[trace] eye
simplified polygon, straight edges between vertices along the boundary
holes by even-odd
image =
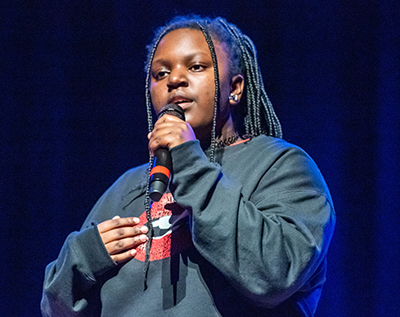
[[[166,70],[161,70],[157,71],[153,73],[153,77],[157,80],[160,80],[164,78],[168,75],[169,72]]]
[[[205,70],[206,66],[200,64],[196,64],[192,66],[191,65],[190,70],[196,72],[200,72]]]

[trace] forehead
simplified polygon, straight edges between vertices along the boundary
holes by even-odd
[[[180,29],[174,30],[165,35],[161,40],[159,44],[155,53],[155,58],[163,54],[192,54],[197,52],[202,53],[210,54],[209,51],[208,45],[201,31],[194,29],[188,29]]]
[[[171,59],[177,59],[198,56],[202,56],[208,59],[212,59],[210,50],[208,45],[202,32],[196,29],[183,28],[181,29],[173,30],[165,35],[161,40],[156,50],[153,60],[152,65],[161,63],[163,64]],[[220,70],[228,71],[229,66],[229,55],[225,44],[213,39],[213,42]]]

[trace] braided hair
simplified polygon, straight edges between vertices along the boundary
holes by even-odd
[[[151,66],[157,46],[163,37],[168,33],[174,30],[186,28],[189,29],[196,29],[202,31],[210,48],[211,55],[213,59],[216,85],[216,96],[218,93],[218,67],[213,42],[224,43],[228,54],[230,57],[229,73],[230,77],[239,74],[243,75],[245,83],[245,98],[242,98],[241,106],[233,108],[233,112],[235,127],[241,136],[245,134],[255,136],[264,134],[280,138],[282,137],[282,131],[280,123],[265,90],[262,77],[257,58],[257,52],[253,42],[249,37],[245,35],[234,25],[219,17],[214,19],[206,18],[202,18],[198,16],[178,16],[172,20],[165,26],[159,28],[156,32],[152,42],[148,47],[148,54],[145,68],[146,74],[146,101],[149,131],[153,129],[152,107],[150,93],[150,80]],[[215,107],[218,108],[217,97]]]
[[[154,121],[152,113],[152,105],[150,92],[151,70],[152,62],[159,43],[164,36],[173,30],[182,29],[194,29],[202,32],[210,50],[213,63],[215,85],[214,108],[210,145],[210,161],[214,163],[216,146],[216,126],[219,103],[219,81],[218,66],[214,43],[224,44],[229,57],[229,77],[239,74],[243,76],[246,88],[241,103],[241,107],[232,107],[232,117],[236,131],[243,138],[250,136],[257,136],[263,134],[279,138],[282,138],[282,128],[264,88],[261,72],[258,65],[256,49],[251,39],[245,35],[234,25],[219,17],[214,19],[200,17],[192,14],[192,16],[178,16],[156,31],[152,42],[148,47],[147,61],[145,65],[146,79],[146,102],[149,132],[153,131]],[[145,290],[150,259],[150,251],[152,238],[154,234],[150,211],[149,183],[146,192],[145,206],[149,229],[148,235],[149,239],[146,247],[145,270]],[[152,167],[154,158],[151,156],[149,162],[148,175]]]

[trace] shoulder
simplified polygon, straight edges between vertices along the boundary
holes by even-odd
[[[301,152],[305,153],[305,151],[298,146],[288,142],[283,139],[264,135],[260,135],[252,139],[249,143],[254,150],[258,149],[260,151],[271,153],[284,153],[288,151]]]
[[[141,195],[145,191],[147,184],[147,170],[148,164],[145,164],[128,170],[117,179],[107,190],[100,199],[100,202],[108,201],[114,203],[119,202],[123,203],[124,197],[133,195],[137,196]]]
[[[147,182],[147,178],[148,164],[144,164],[137,167],[128,170],[118,178],[110,188],[110,189],[116,189],[123,195],[125,191],[140,190],[146,187]]]
[[[242,160],[246,159],[248,163],[254,162],[255,163],[264,165],[266,168],[280,162],[287,164],[291,162],[302,161],[308,161],[312,164],[315,164],[309,155],[301,148],[282,139],[264,135],[260,135],[240,144],[230,147],[230,154],[228,157],[232,156]]]
[[[300,147],[284,140],[265,136],[259,141],[265,143],[262,152],[270,158],[270,164],[268,170],[268,176],[276,179],[280,179],[281,183],[285,183],[285,191],[293,192],[296,191],[310,191],[318,192],[331,200],[329,190],[320,170],[315,161]]]
[[[255,181],[254,187],[268,189],[269,192],[295,191],[312,189],[321,193],[328,193],[328,189],[321,173],[317,165],[311,157],[301,148],[282,139],[261,135],[241,144],[231,147],[230,154],[224,156],[222,160],[222,166],[225,170],[245,178],[246,183],[251,183],[251,179]]]
[[[281,139],[265,136],[260,137],[260,143],[263,142],[265,146],[261,146],[263,153],[270,155],[275,167],[279,166],[285,171],[285,167],[292,172],[296,172],[301,173],[307,171],[308,173],[320,175],[319,168],[315,162],[305,150],[298,146]]]
[[[98,223],[111,218],[116,215],[123,216],[122,212],[127,204],[131,201],[142,196],[146,189],[147,181],[147,171],[148,163],[140,166],[130,169],[120,176],[103,194],[93,207],[82,227],[85,228],[89,226],[93,222]]]

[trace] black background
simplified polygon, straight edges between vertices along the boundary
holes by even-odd
[[[154,30],[176,14],[197,13],[202,15],[223,16],[252,38],[258,48],[259,60],[267,90],[283,126],[284,138],[304,148],[317,162],[331,190],[338,216],[338,224],[329,254],[329,272],[317,316],[396,316],[400,310],[399,223],[399,159],[400,155],[399,54],[399,4],[395,1],[286,1],[150,1],[100,0],[40,1],[2,1],[0,21],[1,164],[0,219],[1,289],[0,316],[38,316],[45,265],[56,258],[64,240],[71,231],[77,230],[98,198],[125,170],[148,161],[147,130],[144,97],[144,74],[145,46],[150,42]]]

